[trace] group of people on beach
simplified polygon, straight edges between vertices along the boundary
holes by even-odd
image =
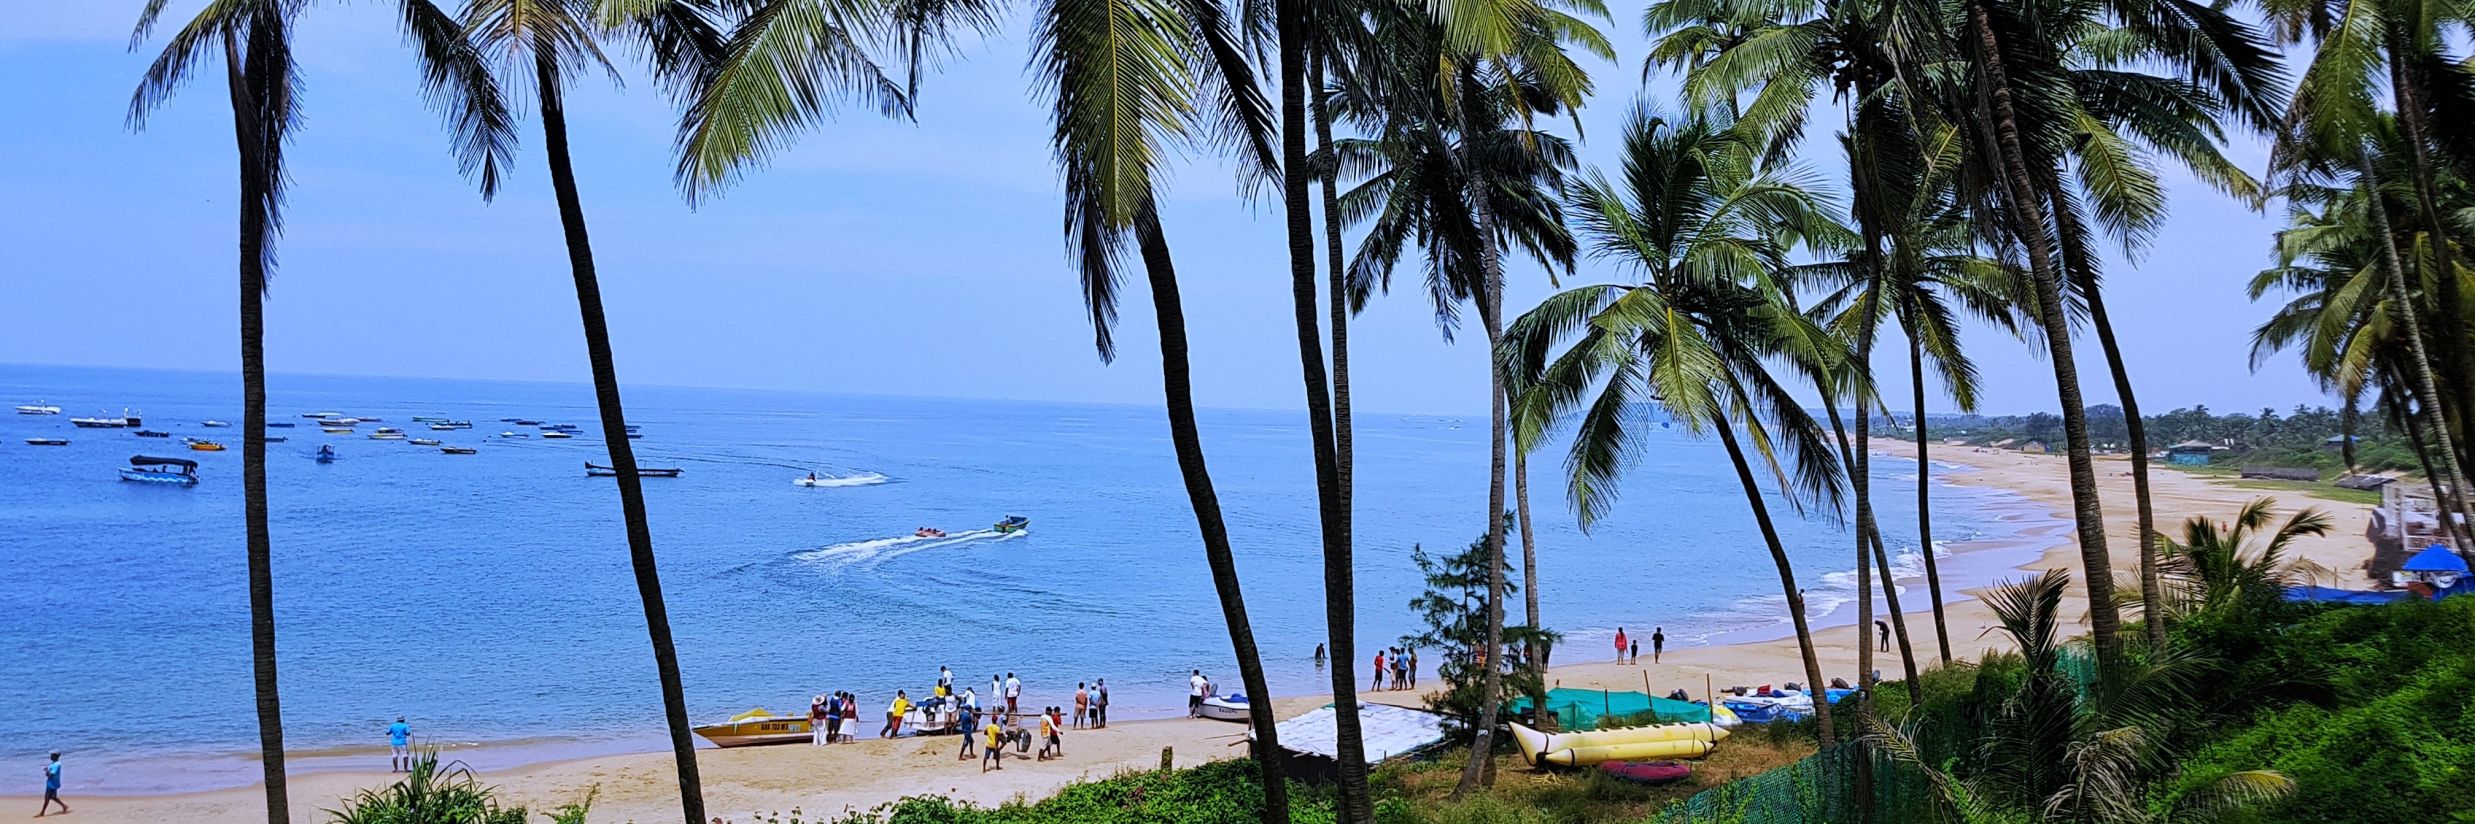
[[[1373,690],[1407,690],[1416,688],[1418,669],[1418,656],[1415,648],[1390,647],[1378,650],[1373,661]],[[1386,687],[1388,675],[1390,687]]]
[[[1640,650],[1639,639],[1630,637],[1624,628],[1619,627],[1615,635],[1614,641],[1616,660],[1618,664],[1637,664]],[[1658,663],[1663,654],[1665,638],[1662,627],[1655,627],[1651,639],[1654,664]]]

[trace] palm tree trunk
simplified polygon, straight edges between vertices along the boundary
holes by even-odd
[[[1485,781],[1485,768],[1492,759],[1493,733],[1502,699],[1502,666],[1495,659],[1502,654],[1504,622],[1506,476],[1508,459],[1509,400],[1502,370],[1495,367],[1494,353],[1502,345],[1502,269],[1494,241],[1494,224],[1486,195],[1476,182],[1474,100],[1465,88],[1459,111],[1461,138],[1460,160],[1470,191],[1472,218],[1476,229],[1481,289],[1479,309],[1487,337],[1491,416],[1486,548],[1489,566],[1489,591],[1486,620],[1487,666],[1482,683],[1482,705],[1471,757],[1452,796],[1458,799]]]
[[[2082,296],[2087,305],[2091,323],[2107,361],[2111,376],[2125,419],[2135,497],[2139,540],[2139,568],[2144,605],[2164,604],[2161,576],[2159,571],[2157,542],[2162,537],[2155,528],[2149,466],[2149,445],[2142,416],[2123,356],[2107,314],[2099,284],[2082,284]],[[2152,652],[2164,652],[2168,643],[2162,613],[2144,606],[2143,617],[2145,635]]]
[[[1808,684],[1817,692],[1824,682],[1807,617],[1802,591],[1797,585],[1793,570],[1771,518],[1760,486],[1733,432],[1734,423],[1721,416],[1713,426],[1728,454],[1777,570],[1802,659]],[[1830,701],[1815,701],[1815,715],[1819,740],[1826,744],[1835,740]]]
[[[1917,455],[1917,500],[1919,544],[1927,579],[1940,661],[1946,667],[1952,663],[1951,648],[1931,526],[1929,438],[1924,407],[1926,399],[1924,365],[1921,343],[1912,330],[1909,336],[1909,357],[1911,369]]]
[[[1863,544],[1870,547],[1870,562],[1860,559],[1860,563],[1870,563],[1880,578],[1891,625],[1902,656],[1903,669],[1912,706],[1921,703],[1921,684],[1910,641],[1909,631],[1899,599],[1892,567],[1877,522],[1873,522],[1870,530],[1860,529],[1859,534]],[[1859,465],[1856,448],[1852,447],[1843,420],[1834,404],[1826,403],[1825,408],[1844,465],[1854,467]],[[1873,632],[1869,619],[1859,619],[1867,622],[1857,625],[1860,635]]]
[[[2368,148],[2358,155],[2358,167],[2375,236],[2380,238],[2380,262],[2387,270],[2387,290],[2406,334],[2410,355],[2413,386],[2441,459],[2441,468],[2446,472],[2445,485],[2452,496],[2463,496],[2468,493],[2462,482],[2465,477],[2447,423],[2441,417],[2437,383],[2415,306],[2412,300],[2386,209],[2378,190],[2378,178]],[[2442,526],[2453,538],[2461,534],[2457,516],[2465,512],[2462,497],[2455,501],[2445,498],[2434,502],[2445,511]],[[2460,554],[2475,554],[2475,547],[2461,544]]]
[[[2341,443],[2342,461],[2347,472],[2352,472],[2357,467],[2356,454],[2356,439],[2360,426],[2360,389],[2345,391],[2340,412],[2341,434],[2343,439]]]
[[[239,164],[240,209],[238,222],[240,355],[244,396],[243,484],[253,683],[269,824],[290,824],[277,657],[271,570],[271,535],[266,477],[266,417],[263,300],[267,279],[267,246],[272,229],[267,203],[272,196],[264,135],[269,131],[246,76],[235,34],[227,28],[223,39]]]
[[[1354,525],[1354,459],[1351,391],[1349,379],[1348,332],[1350,313],[1344,261],[1344,231],[1338,208],[1337,162],[1328,107],[1319,87],[1325,73],[1323,56],[1314,55],[1312,73],[1318,86],[1310,101],[1319,151],[1331,164],[1319,177],[1327,263],[1331,347],[1334,433],[1337,485],[1343,516]]]
[[[1522,571],[1525,606],[1525,626],[1534,629],[1540,628],[1540,597],[1538,592],[1535,541],[1527,488],[1526,451],[1514,450],[1513,455],[1513,483],[1516,519],[1521,543]],[[1532,666],[1542,671],[1547,664],[1546,651],[1532,644],[1530,651]]]
[[[1244,600],[1225,522],[1201,445],[1192,394],[1187,333],[1179,287],[1167,241],[1151,205],[1147,203],[1136,224],[1138,241],[1148,276],[1159,332],[1164,397],[1174,450],[1195,517],[1242,680],[1249,696],[1267,696],[1250,702],[1250,722],[1256,734],[1253,753],[1265,790],[1264,822],[1289,822],[1287,788],[1268,685]]]
[[[608,328],[570,154],[560,86],[563,79],[549,56],[541,55],[535,61],[546,149],[574,280],[603,433],[617,481],[633,569],[657,667],[666,720],[674,754],[684,820],[689,824],[701,824],[707,820],[679,665],[661,587],[638,466],[628,438]]]
[[[1313,176],[1306,159],[1305,51],[1308,47],[1308,9],[1302,0],[1283,0],[1277,6],[1279,85],[1281,95],[1283,198],[1292,282],[1294,318],[1309,418],[1323,549],[1327,627],[1335,717],[1340,822],[1362,824],[1372,819],[1355,673],[1354,574],[1349,520],[1341,496],[1332,403],[1317,314],[1314,237],[1308,187]]]
[[[2041,200],[2031,188],[2029,171],[1999,43],[1985,0],[1968,1],[1969,25],[1979,50],[1977,62],[1984,72],[1984,93],[1990,106],[1994,141],[2018,234],[2027,250],[2038,299],[2038,316],[2056,381],[2066,439],[2067,462],[2082,562],[2092,640],[2103,666],[2119,660],[2119,613],[2115,600],[2102,508],[2092,463],[2086,417],[2063,303],[2060,270],[2056,265],[2050,224]]]
[[[2475,413],[2475,379],[2470,379],[2465,333],[2466,311],[2455,267],[2452,239],[2456,237],[2438,203],[2436,176],[2430,154],[2428,114],[2420,98],[2420,86],[2411,78],[2405,64],[2409,57],[2399,44],[2401,27],[2390,25],[2392,87],[2399,120],[2404,127],[2414,170],[2414,182],[2424,227],[2429,234],[2433,266],[2434,298],[2439,312],[2431,319],[2443,364],[2448,364],[2454,379],[2445,383],[2455,393],[2439,405],[2446,411],[2454,407],[2461,423]],[[2469,446],[2466,430],[2458,430],[2456,441],[2462,448]],[[2464,509],[2467,504],[2461,491],[2461,512],[2475,519],[2475,512]],[[2464,454],[2457,456],[2462,465],[2471,458]]]

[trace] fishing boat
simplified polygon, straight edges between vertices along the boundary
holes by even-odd
[[[304,413],[300,417],[311,419],[330,419],[343,417],[343,413],[331,411],[321,411],[323,412]]]
[[[503,438],[520,438],[529,437],[527,434],[510,431],[503,431],[497,436]]]
[[[545,430],[541,432],[541,437],[548,439],[570,439],[574,437],[572,433],[556,430]]]
[[[441,442],[435,439],[423,438],[414,438],[407,441],[409,444],[417,446],[440,446]]]
[[[40,401],[34,404],[15,406],[16,413],[22,415],[57,415],[61,413],[61,407]]]
[[[267,443],[282,443],[288,441],[288,437],[284,436],[265,436],[263,440]]]
[[[321,445],[315,456],[317,462],[323,464],[332,462],[338,457],[330,445]]]
[[[294,423],[286,421],[270,421],[265,425],[270,428],[293,428],[296,426]]]
[[[152,430],[140,430],[134,433],[135,437],[154,438],[167,438],[171,435],[167,432]]]
[[[228,422],[210,419],[201,422],[201,426],[213,428],[226,427],[231,426]]]
[[[1027,530],[1029,521],[1027,517],[1016,515],[1010,515],[994,524],[994,530],[1000,534],[1008,534]]]
[[[1211,696],[1204,698],[1198,711],[1201,717],[1208,719],[1242,723],[1249,723],[1251,704],[1244,694],[1232,693],[1220,696]]]
[[[542,423],[537,420],[519,418],[511,421],[514,424],[520,426],[530,426],[539,427]]]
[[[200,481],[196,473],[197,463],[188,459],[139,455],[129,458],[130,466],[119,469],[122,481],[193,486]]]
[[[459,446],[442,446],[441,453],[449,455],[469,455],[478,454],[475,448]]]
[[[353,434],[355,430],[347,427],[326,427],[321,430],[328,434]]]
[[[733,716],[726,722],[698,726],[692,731],[719,747],[726,748],[759,745],[807,742],[812,739],[809,721],[806,716],[776,716],[761,707]]]
[[[56,438],[38,438],[23,439],[25,443],[32,446],[65,446],[69,444],[69,440]]]
[[[661,468],[639,466],[638,471],[639,477],[678,477],[682,474],[683,470],[679,468]],[[588,462],[585,464],[588,476],[597,477],[616,477],[619,473],[617,469]]]
[[[403,440],[407,436],[400,430],[389,427],[380,427],[368,436],[376,440]]]
[[[125,411],[121,417],[112,417],[72,418],[71,423],[77,427],[86,428],[133,428],[141,425],[141,419],[136,415]]]
[[[188,441],[189,448],[194,451],[204,451],[213,452],[226,450],[225,446],[216,442],[205,440],[193,440]]]
[[[443,416],[423,416],[418,415],[410,417],[410,421],[418,423],[430,423],[443,422],[449,420]]]

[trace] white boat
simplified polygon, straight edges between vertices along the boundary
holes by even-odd
[[[570,433],[565,431],[555,430],[543,430],[540,436],[546,439],[568,439],[574,436]]]
[[[1245,723],[1250,721],[1250,703],[1244,694],[1231,693],[1226,695],[1205,697],[1199,710],[1199,714],[1206,719]]]
[[[50,405],[46,402],[39,401],[35,404],[27,405],[19,405],[15,407],[16,413],[23,415],[57,415],[61,413],[61,407],[54,405]]]
[[[442,443],[436,439],[422,438],[414,438],[407,441],[409,444],[417,446],[438,446]]]
[[[498,436],[502,438],[520,438],[529,437],[527,434],[510,431],[502,431]]]
[[[141,426],[141,419],[136,415],[124,410],[124,414],[119,417],[72,418],[70,423],[81,428],[129,428]]]
[[[206,420],[201,422],[201,426],[206,427],[228,427],[231,425],[227,422],[218,420]]]
[[[25,443],[32,446],[65,446],[69,444],[69,440],[54,438],[26,438]]]
[[[477,450],[471,447],[455,446],[441,446],[441,453],[449,455],[470,455],[477,454]]]
[[[370,434],[369,438],[376,440],[403,440],[407,437],[399,430],[388,427],[381,427]]]

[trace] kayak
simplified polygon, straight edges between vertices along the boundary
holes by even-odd
[[[1599,764],[1600,770],[1615,778],[1650,785],[1658,785],[1672,783],[1691,776],[1690,765],[1676,761],[1609,761]]]

